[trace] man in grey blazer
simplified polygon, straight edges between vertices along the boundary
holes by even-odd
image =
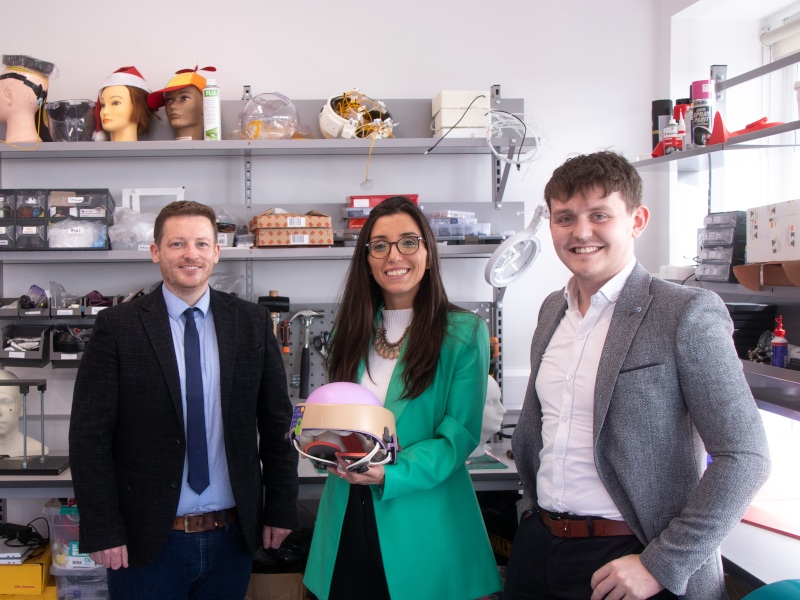
[[[719,547],[770,473],[765,430],[732,343],[732,324],[724,304],[715,293],[653,279],[634,257],[634,242],[648,225],[649,210],[641,204],[642,182],[634,167],[615,152],[602,152],[572,158],[555,171],[544,192],[551,213],[550,228],[556,253],[573,275],[565,289],[551,294],[542,304],[531,348],[531,376],[513,440],[513,452],[523,485],[522,514],[507,570],[505,597],[510,600],[558,598],[580,600],[666,598],[713,600],[726,598]]]
[[[165,206],[156,219],[151,259],[160,266],[164,284],[150,294],[101,312],[80,364],[74,390],[69,439],[72,475],[80,518],[80,550],[108,569],[109,587],[113,600],[161,598],[243,598],[250,578],[253,553],[261,546],[276,548],[297,524],[297,454],[284,437],[290,426],[291,408],[281,356],[267,309],[210,288],[207,282],[219,257],[214,210],[205,205],[181,201]]]

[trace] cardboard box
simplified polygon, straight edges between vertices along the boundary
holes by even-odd
[[[42,593],[30,593],[8,594],[0,594],[0,600],[58,600],[58,590],[56,582],[51,576]]]
[[[277,209],[269,209],[250,219],[249,230],[276,228],[297,228],[301,229],[316,228],[331,228],[332,224],[331,217],[320,212],[313,210],[303,214],[275,212]]]
[[[21,594],[25,595],[34,594],[39,595],[52,582],[49,571],[52,560],[50,546],[47,546],[44,552],[37,557],[26,560],[22,565],[16,565],[0,564],[0,594]],[[55,591],[55,583],[52,587]]]
[[[769,263],[739,265],[733,267],[734,274],[741,285],[746,288],[755,291],[760,291],[763,286],[800,286],[800,261],[787,261],[782,263],[773,262]]]
[[[800,201],[789,201],[781,203],[747,209],[746,255],[748,263],[757,263],[796,260],[800,259],[800,240],[797,239],[800,228]]]
[[[283,573],[267,574],[253,573],[246,593],[245,600],[304,600],[305,592],[302,573]]]
[[[254,231],[255,237],[254,246],[259,247],[292,246],[308,246],[333,245],[333,228],[313,228],[309,229],[291,228],[273,228],[265,229],[261,228]]]

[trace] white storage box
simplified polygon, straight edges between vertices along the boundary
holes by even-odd
[[[436,116],[437,113],[444,108],[459,109],[465,109],[468,107],[483,109],[488,109],[490,106],[490,90],[441,90],[433,99],[431,116]]]
[[[800,201],[794,200],[786,202],[758,207],[748,209],[747,214],[746,258],[748,263],[755,263],[777,261],[800,260],[800,242],[797,238],[797,233],[800,226]]]

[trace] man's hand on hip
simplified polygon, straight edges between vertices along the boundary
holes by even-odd
[[[594,573],[591,580],[592,593],[591,600],[643,600],[649,598],[665,588],[657,581],[642,564],[639,555],[627,555],[609,562]]]

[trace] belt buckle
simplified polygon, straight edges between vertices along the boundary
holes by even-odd
[[[200,516],[200,514],[198,513],[194,513],[190,514],[185,514],[184,517],[184,532],[187,533],[192,533],[189,529],[189,518],[192,517]]]

